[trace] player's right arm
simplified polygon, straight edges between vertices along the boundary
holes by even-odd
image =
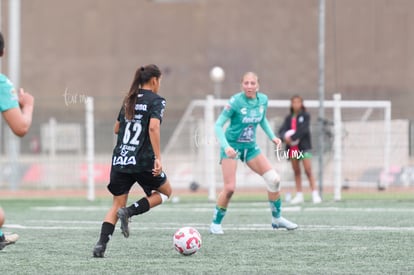
[[[114,125],[114,132],[116,136],[119,133],[120,125],[121,118],[125,116],[125,112],[124,107],[121,107],[120,111],[119,111],[117,119]]]
[[[231,99],[230,102],[226,105],[224,109],[218,118],[215,124],[215,130],[216,136],[220,144],[221,148],[223,148],[226,154],[229,158],[234,158],[237,156],[237,152],[230,146],[226,138],[223,128],[226,121],[230,119],[233,112],[231,105],[232,101]]]
[[[22,137],[27,133],[31,125],[32,121],[33,108],[34,104],[34,100],[33,96],[28,93],[25,93],[23,89],[20,89],[19,96],[18,94],[20,108],[18,107],[11,108],[3,111],[3,116],[6,122],[9,126],[15,135]]]

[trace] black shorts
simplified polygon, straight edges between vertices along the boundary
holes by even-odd
[[[128,194],[132,186],[137,182],[142,188],[147,196],[150,196],[153,190],[156,190],[166,182],[167,178],[166,174],[163,172],[158,176],[153,176],[151,171],[145,171],[134,173],[125,173],[117,171],[111,168],[110,177],[110,182],[107,187],[111,194],[118,196]]]

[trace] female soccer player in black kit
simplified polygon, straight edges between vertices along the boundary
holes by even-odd
[[[160,127],[166,103],[164,98],[158,95],[162,73],[156,65],[148,65],[137,70],[129,92],[125,98],[113,130],[117,136],[117,143],[113,151],[110,179],[108,190],[113,194],[113,204],[104,219],[101,229],[100,237],[93,251],[93,257],[104,257],[106,246],[114,231],[118,217],[121,222],[121,230],[124,237],[129,238],[128,222],[130,217],[144,213],[166,201],[170,196],[172,191],[171,186],[165,174],[162,170],[162,165],[160,145]],[[147,195],[128,207],[125,207],[128,197],[128,193],[136,181]]]

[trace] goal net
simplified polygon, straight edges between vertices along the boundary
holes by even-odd
[[[403,143],[396,147],[392,140],[403,140],[404,132],[404,121],[391,121],[391,103],[387,101],[342,101],[339,94],[335,99],[324,101],[325,117],[323,132],[324,147],[322,168],[323,174],[323,190],[331,190],[338,201],[341,197],[341,189],[354,186],[363,187],[386,187],[391,183],[390,174],[393,166],[404,162],[404,159],[391,159],[391,154],[402,154],[406,148]],[[219,161],[219,145],[214,132],[214,123],[227,101],[223,99],[215,99],[210,95],[204,100],[195,100],[190,103],[176,128],[163,153],[166,170],[172,183],[176,189],[189,189],[197,187],[208,191],[209,199],[214,199],[216,195],[216,190],[222,187],[222,176]],[[293,174],[290,163],[286,158],[286,153],[282,151],[277,152],[275,146],[266,136],[262,130],[258,128],[257,135],[257,141],[262,151],[268,158],[276,170],[281,174],[284,187],[294,187]],[[313,173],[317,178],[319,166],[319,151],[318,144],[320,129],[318,118],[319,100],[305,100],[304,104],[311,115],[311,128],[313,148],[312,155]],[[269,100],[267,117],[276,134],[289,110],[290,100]],[[245,164],[239,162],[237,172],[237,189],[264,188],[263,179],[247,168]],[[303,175],[303,186],[308,187],[307,177]]]

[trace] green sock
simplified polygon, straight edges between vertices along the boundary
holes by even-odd
[[[0,230],[0,237],[3,236],[3,233],[1,229]]]
[[[221,224],[222,220],[224,217],[226,213],[226,208],[221,207],[217,206],[216,205],[214,213],[213,220],[212,222],[216,224]]]
[[[275,218],[280,218],[281,214],[281,206],[282,202],[280,198],[274,201],[269,201],[270,209],[271,207],[272,216]]]

